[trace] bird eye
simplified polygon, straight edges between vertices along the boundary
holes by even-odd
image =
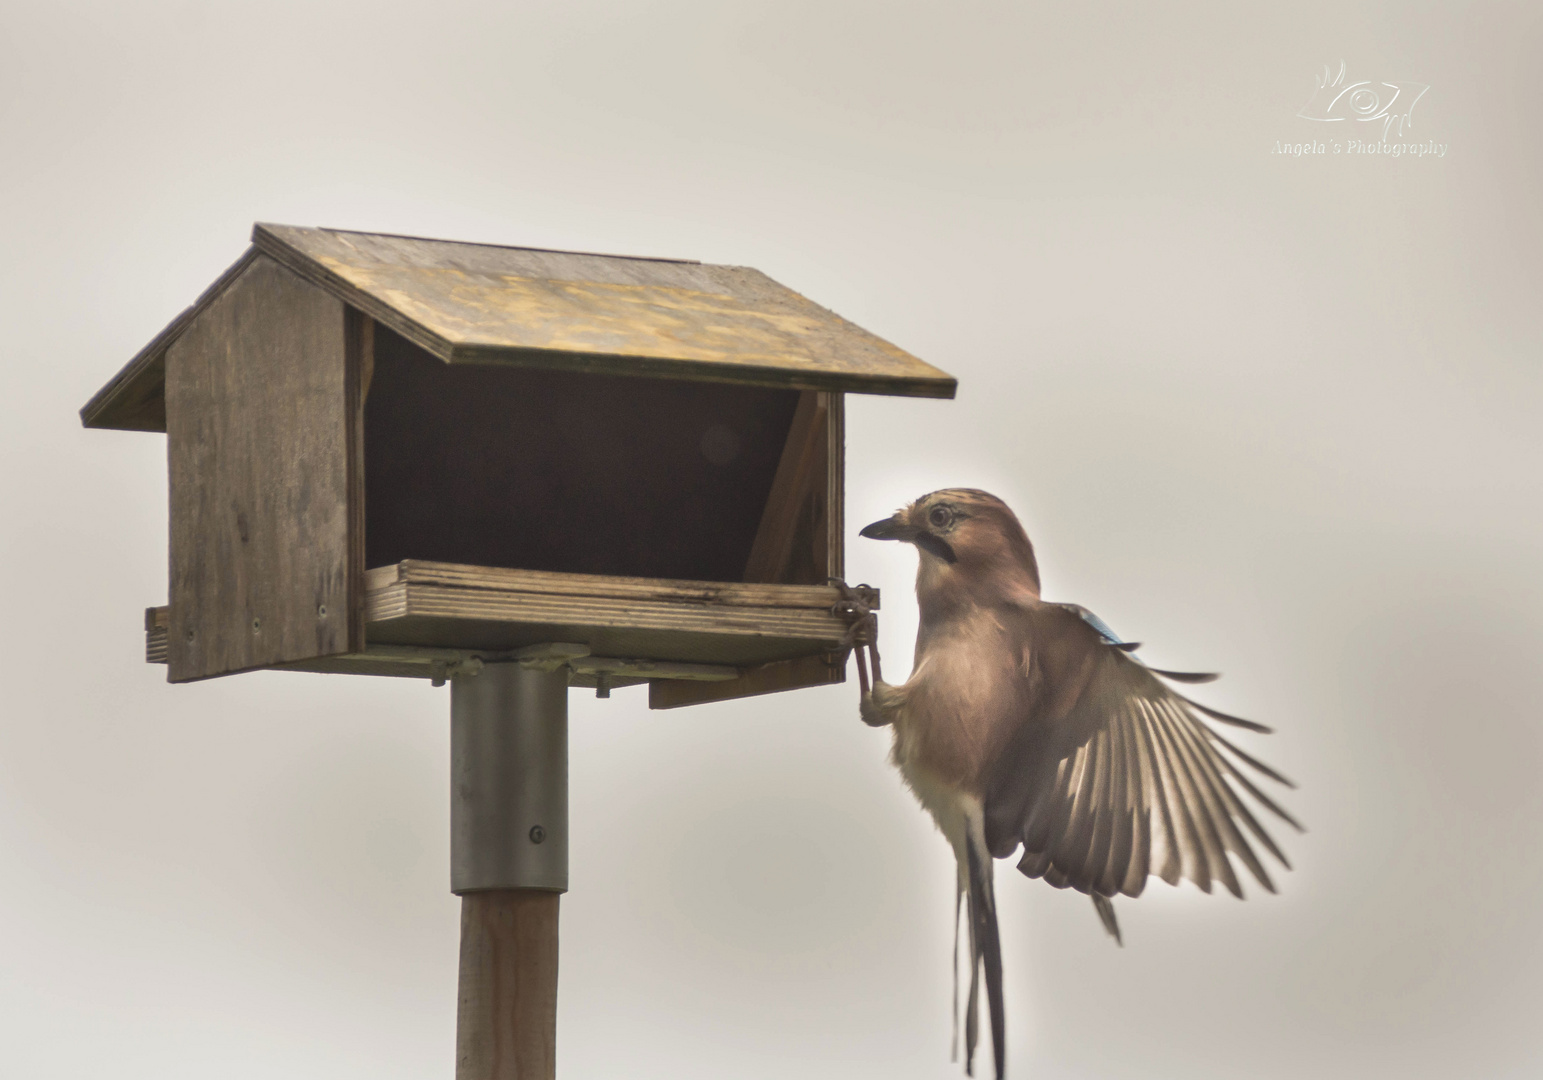
[[[928,520],[931,525],[936,528],[945,528],[953,521],[953,512],[945,506],[936,506],[929,511]]]

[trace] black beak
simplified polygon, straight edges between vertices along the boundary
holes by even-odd
[[[866,538],[909,542],[949,563],[957,562],[955,552],[946,541],[926,530],[905,523],[898,515],[872,523],[861,530],[859,535]]]
[[[899,520],[899,515],[871,523],[860,531],[859,536],[872,539],[909,541],[914,539],[917,530]]]

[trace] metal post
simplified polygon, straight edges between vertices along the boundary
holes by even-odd
[[[487,663],[478,673],[457,675],[452,681],[451,763],[452,771],[452,889],[463,901],[457,1029],[457,1080],[554,1080],[559,894],[567,889],[567,669],[541,670],[517,662]]]

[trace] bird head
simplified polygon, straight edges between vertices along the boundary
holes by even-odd
[[[925,495],[887,518],[870,524],[859,532],[862,537],[911,543],[920,551],[918,591],[988,585],[1014,592],[1027,587],[1036,597],[1039,592],[1039,577],[1033,548],[1019,520],[1000,498],[975,489],[945,489]]]

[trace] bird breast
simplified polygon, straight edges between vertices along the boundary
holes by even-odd
[[[952,620],[920,636],[916,665],[902,692],[894,723],[893,761],[919,796],[923,787],[941,786],[983,796],[984,779],[1013,718],[1021,716],[1026,685],[1021,656],[1005,627],[988,611],[978,609],[965,617]]]

